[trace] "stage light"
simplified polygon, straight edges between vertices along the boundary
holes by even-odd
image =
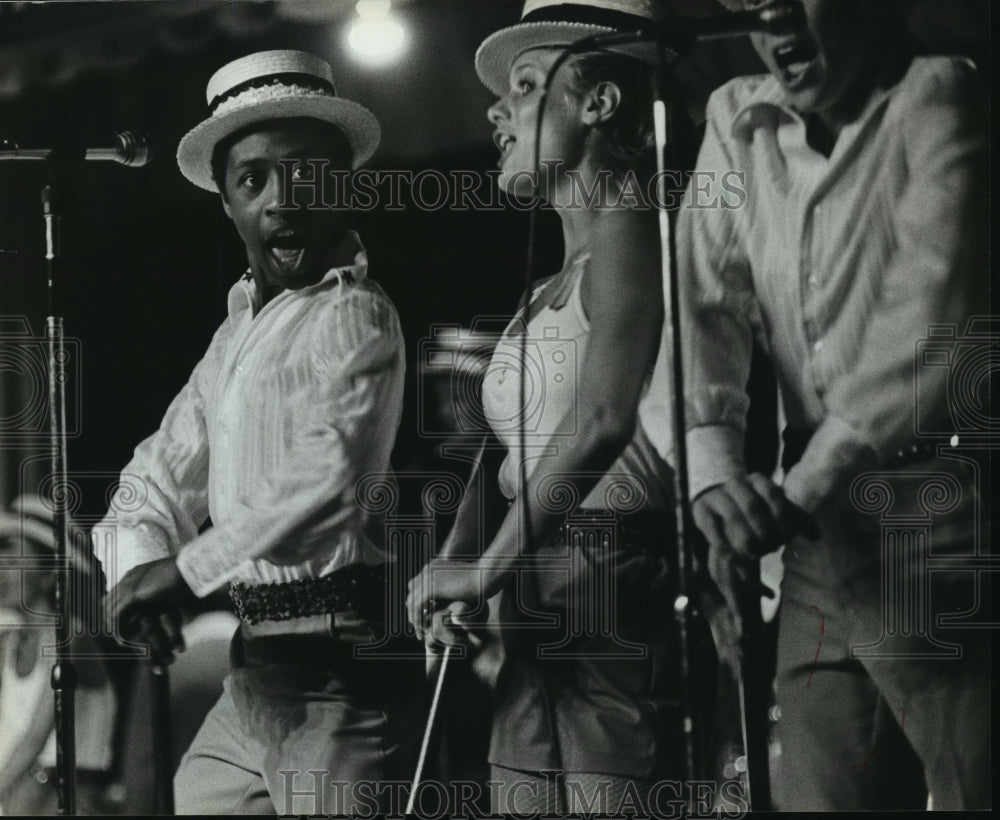
[[[391,0],[358,0],[356,6],[357,16],[349,26],[348,41],[355,55],[360,61],[374,65],[387,64],[399,56],[405,46],[406,36],[405,28],[391,15]]]

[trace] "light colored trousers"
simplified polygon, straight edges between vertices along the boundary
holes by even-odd
[[[926,805],[925,783],[937,810],[988,809],[990,788],[989,577],[976,572],[976,555],[990,552],[988,497],[980,492],[984,475],[972,460],[959,453],[901,469],[864,474],[843,489],[819,518],[825,535],[818,541],[795,539],[785,549],[776,684],[781,716],[777,727],[781,745],[776,794],[781,811],[843,811],[921,809]]]
[[[355,646],[374,642],[378,630],[350,613],[244,627],[235,635],[231,652],[234,667],[224,683],[224,691],[183,758],[174,781],[177,814],[267,814],[330,815],[360,813],[375,816],[391,804],[390,782],[400,783],[411,777],[419,731],[423,660],[394,657],[354,657]]]

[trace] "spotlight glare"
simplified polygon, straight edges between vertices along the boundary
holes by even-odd
[[[358,0],[355,7],[358,14],[361,18],[376,19],[383,19],[389,15],[391,8],[391,0]]]
[[[352,21],[348,34],[348,42],[355,55],[363,62],[375,65],[388,63],[398,56],[403,49],[406,39],[406,32],[401,24],[390,16],[391,3],[386,0],[361,0],[357,5],[358,17]]]

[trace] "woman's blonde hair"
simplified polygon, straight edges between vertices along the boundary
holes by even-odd
[[[651,67],[636,59],[608,52],[588,52],[572,58],[569,67],[574,91],[582,95],[602,82],[612,82],[620,89],[621,97],[618,108],[608,121],[597,126],[605,138],[601,143],[602,163],[616,172],[625,173],[631,171],[641,178],[652,175],[656,167],[654,126],[652,112]]]

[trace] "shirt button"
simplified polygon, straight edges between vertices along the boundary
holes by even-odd
[[[815,288],[819,286],[819,279],[815,274],[811,274],[808,278],[809,285]]]
[[[241,374],[242,374],[244,369],[242,365],[237,365],[235,369],[236,373]]]
[[[823,350],[824,344],[822,340],[817,340],[813,345],[813,352],[818,353]]]

